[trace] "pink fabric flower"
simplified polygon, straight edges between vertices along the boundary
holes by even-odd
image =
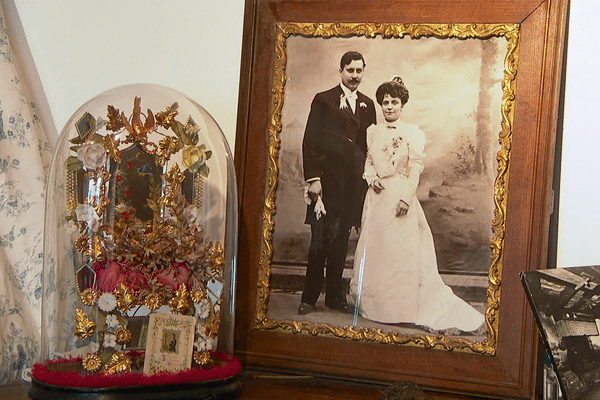
[[[107,263],[101,262],[94,264],[94,269],[96,273],[96,282],[98,290],[104,292],[111,292],[117,289],[118,285],[122,283],[127,287],[131,289],[139,289],[147,286],[144,275],[140,272],[127,270],[127,268],[122,268],[121,263],[117,261],[112,261]]]
[[[180,263],[176,265],[171,265],[171,268],[166,269],[156,274],[156,280],[161,283],[165,286],[171,287],[176,291],[182,283],[187,283],[190,274],[185,263]]]

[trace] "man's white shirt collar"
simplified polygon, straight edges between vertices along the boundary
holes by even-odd
[[[357,99],[357,90],[353,91],[352,91],[343,84],[340,84],[341,89],[343,90],[344,94],[345,97],[350,99],[352,98]]]
[[[340,86],[344,94],[345,99],[348,101],[353,112],[355,112],[357,100],[357,90],[353,91],[352,91],[344,85],[345,84],[340,83]]]

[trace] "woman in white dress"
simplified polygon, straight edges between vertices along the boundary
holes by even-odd
[[[350,285],[350,301],[357,306],[360,314],[367,319],[385,323],[409,323],[424,327],[432,331],[467,332],[478,330],[484,323],[483,315],[453,293],[443,281],[438,271],[433,238],[421,205],[416,196],[416,191],[423,167],[425,136],[418,126],[404,122],[399,118],[404,105],[408,100],[408,91],[398,76],[391,81],[383,83],[376,91],[377,102],[381,105],[386,122],[370,126],[367,132],[367,154],[364,175],[369,187],[364,204],[362,226],[355,255],[353,273]]]

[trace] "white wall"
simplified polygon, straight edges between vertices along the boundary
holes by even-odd
[[[37,0],[1,0],[16,6],[58,131],[81,104],[102,91],[125,83],[146,82],[162,84],[184,92],[195,99],[211,113],[226,134],[232,148],[234,144],[241,47],[244,0],[112,0],[94,1],[66,0],[41,1]],[[572,1],[571,11],[561,183],[557,264],[561,266],[600,264],[600,187],[595,173],[600,170],[600,135],[597,118],[600,113],[600,56],[596,27],[600,14],[595,2]]]
[[[575,0],[571,2],[565,99],[565,109],[559,207],[559,221],[557,265],[562,267],[600,264],[600,180],[597,174],[600,169],[600,127],[598,120],[600,113],[600,46],[597,39],[598,31],[597,24],[600,17],[600,10],[596,1]]]
[[[7,4],[12,2],[16,7],[44,89],[58,133],[75,110],[98,93],[116,86],[139,82],[161,84],[180,91],[194,99],[214,117],[227,137],[230,147],[234,147],[241,50],[244,0],[107,0],[97,1],[63,0],[42,1],[38,0],[6,0]]]

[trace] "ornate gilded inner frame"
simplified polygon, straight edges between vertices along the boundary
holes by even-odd
[[[500,302],[506,215],[506,200],[511,152],[520,33],[520,24],[439,24],[305,23],[281,22],[276,24],[276,44],[268,136],[268,170],[263,216],[255,328],[363,341],[465,352],[494,356],[497,350],[499,313],[503,310]],[[308,253],[306,246],[298,245],[300,235],[278,233],[301,228],[303,222],[301,141],[312,96],[339,83],[337,68],[341,54],[348,50],[356,50],[366,56],[365,76],[359,90],[374,99],[375,88],[394,72],[402,76],[411,96],[402,114],[423,129],[430,147],[426,147],[426,153],[434,155],[433,178],[439,178],[436,186],[430,183],[429,190],[422,196],[430,202],[454,195],[443,192],[452,186],[451,181],[468,185],[485,198],[483,210],[477,210],[478,204],[444,206],[444,212],[460,216],[450,219],[456,226],[431,223],[439,265],[449,280],[455,282],[455,289],[473,292],[485,316],[486,333],[482,335],[458,335],[407,328],[397,325],[370,324],[354,315],[316,313],[307,317],[296,314],[299,298],[285,292],[301,292],[302,268],[294,268]],[[443,113],[427,96],[453,103],[454,119],[444,120]],[[477,240],[466,237],[472,235],[473,214],[480,216]],[[475,258],[478,271],[459,270]],[[463,246],[456,259],[446,257],[452,248]],[[437,82],[425,82],[424,78],[438,75]],[[436,130],[454,138],[445,140]],[[472,93],[469,103],[459,101]],[[457,65],[440,70],[440,64]],[[419,76],[415,70],[432,70]],[[472,180],[471,175],[492,178]],[[478,73],[469,81],[469,70]],[[469,240],[477,241],[479,246],[469,246]],[[452,54],[433,54],[436,50]],[[425,159],[425,170],[431,167]]]

